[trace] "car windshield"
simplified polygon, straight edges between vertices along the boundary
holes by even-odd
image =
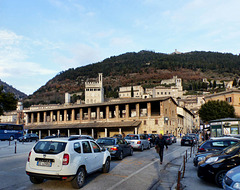
[[[240,148],[240,143],[236,143],[238,144],[233,144],[233,145],[226,147],[228,148],[223,149],[222,153],[229,154],[233,153]]]
[[[190,136],[184,136],[183,139],[190,140],[193,138]]]
[[[97,142],[99,145],[114,145],[115,144],[115,140],[113,139],[106,139],[102,138],[104,139],[98,139]]]
[[[40,141],[35,145],[34,150],[37,153],[54,154],[59,154],[59,153],[64,151],[67,143],[63,142],[46,141]]]
[[[133,140],[134,139],[138,139],[138,136],[136,135],[128,135],[124,138],[126,139]]]

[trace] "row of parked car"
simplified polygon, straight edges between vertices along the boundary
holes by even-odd
[[[236,138],[238,136],[232,137],[220,137],[212,138],[209,140],[205,141],[201,144],[200,144],[198,148],[198,152],[195,156],[193,162],[197,169],[197,173],[198,177],[207,180],[213,181],[220,187],[222,187],[227,190],[240,189],[240,179],[239,175],[240,171],[240,136]]]
[[[158,135],[156,134],[128,134],[124,138],[120,135],[114,135],[114,137],[106,137],[95,140],[90,136],[86,135],[73,135],[69,137],[48,136],[38,141],[33,147],[29,153],[28,160],[26,166],[26,172],[29,177],[31,182],[37,184],[41,183],[46,179],[55,179],[71,181],[73,187],[78,189],[84,185],[86,175],[93,172],[100,170],[105,173],[110,171],[110,162],[112,158],[122,159],[126,156],[133,156],[133,150],[136,149],[143,151],[145,149],[149,149],[154,146]],[[171,135],[164,135],[168,143],[171,144],[177,140]]]

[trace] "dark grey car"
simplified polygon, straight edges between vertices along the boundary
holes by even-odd
[[[111,157],[115,157],[121,160],[123,159],[123,157],[130,155],[132,156],[133,154],[133,150],[132,146],[128,142],[121,138],[110,137],[106,137],[104,138],[100,138],[96,141],[100,146],[105,148],[110,152],[111,156]]]

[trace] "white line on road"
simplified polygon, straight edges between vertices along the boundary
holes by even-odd
[[[114,189],[121,184],[126,181],[130,178],[137,174],[151,165],[160,160],[158,159],[148,164],[142,168],[136,171],[130,175],[126,178],[123,179],[114,185],[110,188],[106,189],[108,190],[112,190]],[[172,152],[165,155],[165,157],[175,152],[175,151],[179,151],[181,149],[177,149]],[[184,147],[181,147],[182,150]]]

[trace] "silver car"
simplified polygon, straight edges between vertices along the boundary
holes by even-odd
[[[145,149],[150,149],[150,144],[146,136],[147,135],[141,134],[128,134],[125,138],[126,141],[129,142],[134,149],[138,149],[142,151]]]

